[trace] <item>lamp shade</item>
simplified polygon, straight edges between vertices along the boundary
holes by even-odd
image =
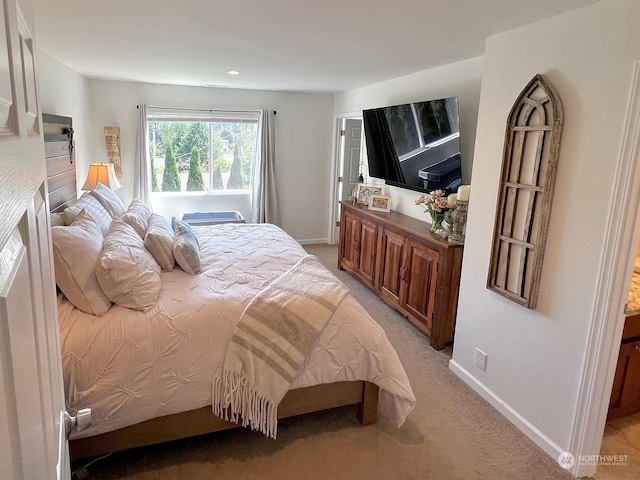
[[[113,190],[117,190],[121,185],[118,180],[112,163],[95,163],[90,165],[88,174],[85,183],[82,188],[82,190],[94,190],[99,182]]]

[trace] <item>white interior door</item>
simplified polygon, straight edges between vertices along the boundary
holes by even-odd
[[[338,236],[340,211],[339,200],[350,201],[352,191],[357,181],[362,152],[362,118],[348,118],[337,119],[336,149],[332,171],[339,178],[332,189],[330,213],[329,243],[336,244]]]
[[[359,173],[359,167],[361,156],[362,119],[343,119],[341,137],[340,162],[342,166],[342,170],[341,175],[343,180],[341,183],[342,188],[339,196],[340,200],[351,201],[351,194],[353,189],[356,184]]]
[[[48,207],[46,194],[44,149],[38,99],[33,28],[25,18],[16,0],[0,0],[0,477],[10,479],[70,479],[68,448],[64,427],[64,401]]]

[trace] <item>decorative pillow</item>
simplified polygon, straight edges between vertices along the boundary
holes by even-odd
[[[156,305],[161,285],[160,268],[152,256],[146,249],[142,240],[133,228],[119,219],[114,219],[111,226],[104,239],[103,251],[96,265],[96,274],[98,282],[107,297],[115,303],[124,307],[139,310],[144,310]]]
[[[76,217],[83,208],[93,218],[101,229],[103,234],[104,235],[109,228],[112,219],[111,215],[107,211],[90,192],[85,192],[82,196],[71,205],[64,210],[63,214],[66,225],[72,225]]]
[[[119,218],[125,213],[127,209],[115,192],[108,187],[98,182],[95,189],[91,193],[100,203],[111,216],[113,218]]]
[[[186,222],[175,217],[172,217],[172,228],[176,233],[176,228],[178,225],[187,230],[192,234],[199,248],[200,245],[196,234],[191,225]]]
[[[173,247],[174,234],[167,219],[158,214],[152,214],[149,221],[149,227],[145,236],[144,245],[151,254],[163,271],[172,271],[176,260],[172,251]]]
[[[140,199],[136,198],[131,203],[126,213],[121,216],[120,219],[131,226],[137,232],[141,239],[144,239],[149,225],[149,219],[151,215],[151,211],[149,209]]]
[[[51,227],[58,226],[66,226],[63,213],[51,213],[50,216],[50,221]]]
[[[70,226],[56,226],[51,228],[56,283],[70,302],[79,309],[86,313],[100,316],[107,312],[111,306],[111,302],[101,289],[96,277],[96,265],[101,254],[103,246],[103,235],[100,228],[92,217],[83,209],[76,215],[75,220]]]
[[[190,274],[195,274],[199,272],[201,268],[200,255],[198,241],[196,236],[192,229],[185,227],[184,222],[178,221],[175,228],[175,234],[173,244],[173,253],[178,264],[184,271]]]

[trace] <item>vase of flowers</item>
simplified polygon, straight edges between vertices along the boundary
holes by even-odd
[[[415,204],[423,207],[425,213],[429,213],[431,217],[431,225],[430,232],[442,234],[444,229],[442,224],[445,218],[445,213],[447,209],[448,198],[443,190],[436,190],[431,192],[428,195],[422,194],[415,200]]]

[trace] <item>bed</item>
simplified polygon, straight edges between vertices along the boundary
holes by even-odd
[[[82,431],[73,431],[70,437],[70,451],[73,459],[237,427],[237,423],[225,420],[212,412],[213,379],[223,366],[239,323],[254,300],[303,262],[315,262],[298,243],[277,226],[265,224],[224,224],[193,228],[199,242],[200,268],[198,274],[190,274],[177,266],[172,271],[162,271],[157,301],[150,307],[137,310],[114,304],[99,316],[82,311],[61,293],[57,299],[67,408],[72,414],[83,408],[92,408],[92,426]],[[382,419],[400,427],[416,403],[407,377],[395,351],[380,328],[361,305],[347,291],[307,351],[300,369],[293,378],[289,390],[277,407],[278,418],[355,404],[360,422],[366,424]],[[51,202],[52,210],[65,210],[74,206],[73,200],[57,198],[63,209]],[[52,227],[55,258],[57,235],[69,226]],[[93,194],[87,192],[79,201]]]

